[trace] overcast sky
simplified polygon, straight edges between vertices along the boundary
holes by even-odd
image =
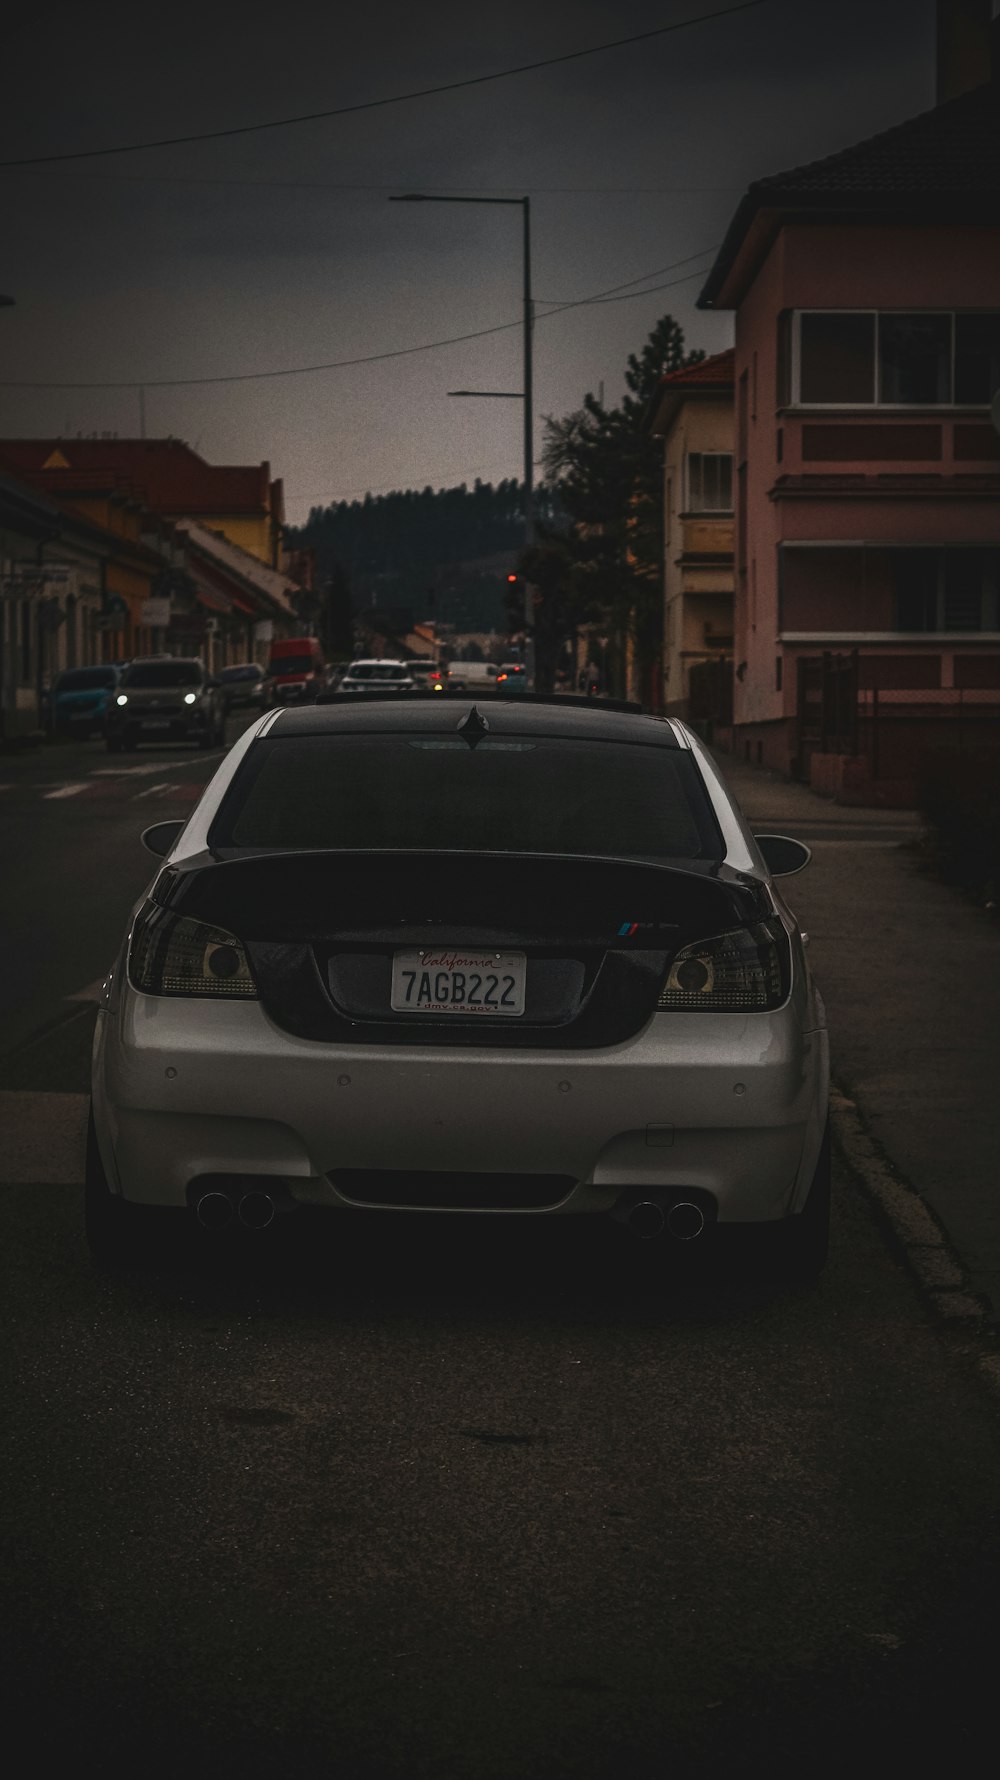
[[[0,289],[16,301],[0,313],[0,380],[141,382],[258,373],[384,352],[519,321],[522,287],[519,209],[388,204],[388,193],[418,189],[532,197],[534,292],[540,310],[655,273],[650,285],[688,274],[687,257],[716,246],[748,181],[835,151],[933,104],[934,0],[767,0],[748,12],[484,85],[296,127],[0,174],[4,222]],[[6,28],[0,161],[235,127],[468,79],[716,11],[728,0],[536,0],[477,7],[375,0],[356,6],[221,0],[143,10],[121,2],[64,5],[57,0]],[[520,403],[449,399],[449,388],[520,389],[521,334],[513,330],[373,365],[245,383],[145,390],[146,436],[181,436],[213,462],[269,462],[285,480],[288,519],[299,524],[312,506],[373,491],[520,475],[522,459]],[[716,352],[732,342],[731,317],[696,311],[700,274],[670,289],[539,319],[535,331],[536,458],[544,414],[568,412],[603,381],[609,401],[620,394],[626,359],[667,309],[681,322],[689,346]],[[139,401],[134,389],[0,390],[0,435],[139,434]]]

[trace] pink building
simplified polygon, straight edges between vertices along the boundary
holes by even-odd
[[[855,802],[911,803],[921,756],[931,748],[1000,741],[1000,436],[990,420],[990,403],[1000,386],[1000,65],[997,76],[878,136],[818,162],[754,183],[741,202],[700,298],[700,307],[736,310],[734,744],[738,751]]]

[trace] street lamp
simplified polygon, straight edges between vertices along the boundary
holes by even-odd
[[[533,413],[533,376],[532,353],[533,309],[531,289],[530,228],[530,200],[528,196],[519,198],[477,197],[418,193],[394,194],[388,201],[505,205],[521,206],[523,225],[523,392],[473,391],[453,391],[448,394],[458,396],[481,396],[523,400],[524,482],[524,504],[525,549],[530,549],[534,542]],[[525,661],[529,686],[534,685],[534,650],[530,632],[534,617],[530,586],[526,582],[524,603]]]

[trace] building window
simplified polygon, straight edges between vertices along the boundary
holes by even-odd
[[[688,510],[693,512],[732,511],[732,474],[733,460],[732,453],[690,453],[687,458]]]
[[[879,402],[890,405],[939,405],[951,401],[952,316],[948,315],[886,314],[878,317],[879,379]]]
[[[798,311],[793,332],[792,400],[804,405],[855,406],[988,406],[1000,382],[1000,313],[833,311]]]
[[[875,315],[846,313],[809,313],[799,316],[799,401],[807,403],[871,403],[874,399],[875,343]]]
[[[895,628],[903,632],[994,632],[1000,629],[998,598],[1000,591],[1000,551],[994,548],[958,548],[894,549],[891,554],[895,592]]]

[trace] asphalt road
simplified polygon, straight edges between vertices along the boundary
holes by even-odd
[[[838,1164],[832,1264],[814,1291],[778,1290],[733,1255],[716,1273],[694,1254],[562,1226],[283,1227],[273,1243],[116,1279],[91,1269],[83,1242],[77,1156],[92,1000],[68,1001],[98,979],[151,868],[135,837],[145,822],[185,810],[212,763],[180,752],[128,758],[157,772],[109,780],[97,745],[0,766],[0,845],[15,835],[30,888],[8,871],[0,889],[1,968],[21,1002],[4,1010],[0,1111],[6,1114],[0,1243],[6,1318],[2,1600],[6,1739],[38,1765],[81,1761],[104,1771],[395,1780],[604,1780],[765,1771],[841,1775],[846,1765],[970,1766],[993,1742],[1000,1542],[1000,1399],[985,1383],[983,1332],[943,1328],[930,1317],[853,1178]],[[137,782],[192,788],[137,795]]]

